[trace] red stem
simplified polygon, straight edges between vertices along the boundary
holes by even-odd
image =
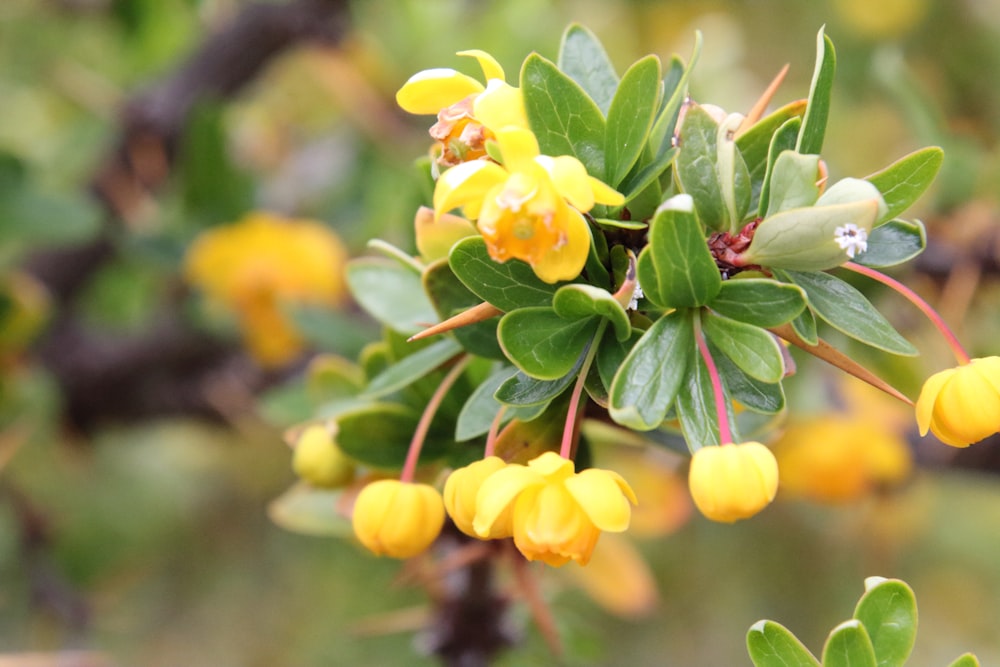
[[[494,455],[500,427],[508,406],[502,404],[491,424],[487,437],[484,453],[484,459]]]
[[[560,449],[560,456],[565,459],[572,459],[577,432],[576,426],[578,421],[581,398],[587,376],[596,353],[598,344],[608,323],[608,319],[602,319],[595,335],[591,342],[574,387],[567,413]]]
[[[733,440],[725,402],[725,397],[719,373],[701,330],[700,320],[696,318],[695,336],[699,351],[706,365],[711,381],[719,428],[720,445],[732,444]]]
[[[399,479],[404,482],[411,482],[414,477],[419,455],[434,417],[440,405],[448,391],[461,375],[472,359],[471,355],[464,355],[454,365],[443,379],[429,401],[423,413],[411,440],[406,460]]]

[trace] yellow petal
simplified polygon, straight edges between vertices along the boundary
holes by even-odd
[[[933,375],[925,381],[915,406],[916,417],[920,434],[926,435],[932,422],[935,403],[942,388],[954,375],[956,369],[947,369]]]
[[[562,220],[555,224],[563,224],[566,232],[566,243],[561,247],[553,249],[545,255],[532,267],[536,275],[542,280],[549,283],[553,283],[563,280],[571,280],[579,276],[585,264],[590,249],[591,239],[589,227],[580,213],[564,205],[561,214]]]
[[[562,197],[581,212],[589,211],[594,205],[595,201],[589,177],[583,164],[573,156],[561,156],[557,157],[539,156],[536,160],[549,174],[556,189]]]
[[[530,130],[523,127],[508,126],[499,128],[492,128],[497,137],[505,167],[508,171],[513,172],[525,171],[529,172],[537,169],[534,160],[539,154],[539,149],[536,137]]]
[[[598,203],[613,206],[619,206],[623,204],[625,200],[624,195],[617,191],[598,179],[591,176],[589,179],[594,199]]]
[[[476,514],[472,524],[476,534],[485,538],[490,535],[495,522],[502,516],[512,501],[529,486],[542,483],[543,479],[539,474],[525,466],[512,464],[494,473],[484,480],[476,496]]]
[[[482,200],[491,189],[503,183],[508,175],[504,169],[495,163],[483,160],[477,160],[460,164],[445,171],[439,178],[435,187],[433,201],[436,214],[440,215],[453,209],[475,203],[475,215],[470,211],[466,211],[472,217],[477,217]]]
[[[505,80],[505,74],[503,69],[493,56],[486,52],[478,49],[458,51],[456,55],[474,57],[477,59],[487,81],[494,79]]]
[[[621,617],[635,618],[647,615],[657,606],[659,599],[656,582],[649,566],[632,543],[622,536],[612,534],[603,536],[592,553],[592,557],[586,568],[571,568],[566,571],[588,595],[606,610]]]
[[[445,213],[435,218],[434,211],[421,205],[415,217],[415,235],[417,248],[423,260],[429,263],[439,259],[447,257],[452,246],[459,240],[477,234],[475,227],[471,222],[459,216]]]
[[[598,529],[611,532],[622,532],[628,528],[631,512],[629,501],[636,503],[634,494],[624,479],[611,471],[596,469],[588,469],[564,481],[565,487]]]
[[[557,453],[553,451],[546,451],[528,463],[528,467],[534,472],[547,478],[552,478],[567,477],[573,474],[575,467],[573,462],[561,456]]]
[[[436,114],[441,110],[471,95],[481,93],[484,89],[483,84],[473,78],[449,68],[436,68],[415,73],[400,89],[396,95],[397,104],[407,112],[415,114]]]
[[[477,96],[473,103],[473,115],[482,125],[494,131],[509,126],[527,128],[528,124],[521,91],[517,88],[511,86],[500,80],[494,79],[488,83],[485,91]]]

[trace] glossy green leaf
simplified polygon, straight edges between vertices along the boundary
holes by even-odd
[[[710,302],[719,292],[722,281],[717,267],[708,248],[702,228],[694,214],[692,198],[688,195],[677,195],[660,206],[650,226],[649,243],[642,253],[647,259],[640,259],[639,279],[647,298],[662,307],[669,308],[697,307]]]
[[[497,400],[507,405],[514,406],[533,406],[544,405],[557,397],[571,385],[577,376],[577,372],[582,361],[582,356],[577,365],[568,373],[562,377],[555,380],[540,380],[529,376],[519,371],[502,383],[494,395]]]
[[[737,278],[722,282],[719,293],[708,305],[715,311],[729,318],[764,328],[774,327],[792,320],[806,308],[806,295],[798,286],[763,278]]]
[[[756,206],[768,167],[770,149],[780,128],[788,125],[790,120],[800,123],[805,106],[804,101],[795,101],[776,110],[742,132],[736,139],[736,144],[746,164],[752,188],[752,206]],[[780,142],[781,150],[794,148],[797,137],[798,126],[791,136],[791,142],[788,146]]]
[[[896,354],[910,356],[918,354],[916,348],[900,335],[877,309],[866,299],[862,293],[849,284],[827,273],[784,271],[782,275],[805,290],[811,310],[834,328],[853,338],[876,348]]]
[[[462,351],[461,345],[454,338],[446,337],[432,343],[426,347],[405,357],[372,379],[362,395],[367,398],[375,398],[385,396],[401,389],[409,385],[439,367]]]
[[[902,667],[912,651],[915,642],[917,629],[917,605],[913,590],[904,582],[899,580],[871,577],[865,580],[866,591],[857,604],[853,617],[864,625],[873,646],[878,667]]]
[[[511,376],[514,371],[509,367],[503,367],[494,372],[475,389],[463,405],[456,422],[455,441],[462,442],[487,434],[503,404],[495,398],[494,394]],[[533,406],[517,408],[508,408],[502,417],[501,424],[506,423],[515,418],[528,421],[544,411],[545,403]]]
[[[736,146],[735,135],[743,117],[738,114],[732,114],[720,123],[717,136],[717,170],[720,187],[727,213],[728,226],[731,232],[737,230],[750,207],[751,191],[749,173],[741,155]]]
[[[859,264],[877,268],[898,265],[916,257],[925,249],[927,241],[925,228],[922,222],[897,219],[881,224],[870,232],[867,241],[867,250],[857,255],[853,261]]]
[[[771,216],[781,211],[814,205],[819,197],[819,188],[817,184],[819,177],[819,155],[803,155],[787,149],[779,155],[770,176],[768,205],[765,217]]]
[[[566,320],[550,308],[535,307],[519,309],[506,314],[501,320],[498,329],[498,337],[502,348],[510,361],[527,374],[538,379],[555,380],[563,377],[575,366],[582,353],[593,338],[599,321],[597,317],[574,320]]]
[[[819,340],[816,319],[811,310],[806,307],[801,314],[791,321],[795,333],[805,342],[810,345],[816,345]]]
[[[337,431],[337,443],[346,454],[365,464],[378,468],[394,469],[402,466],[420,415],[413,409],[393,403],[375,403],[355,407],[336,416]],[[426,461],[442,456],[446,449],[441,437],[428,436],[420,456]]]
[[[882,194],[888,208],[881,220],[887,220],[900,215],[922,195],[934,180],[943,163],[944,153],[940,147],[925,147],[898,160],[884,169],[865,178],[877,187]]]
[[[520,83],[529,124],[536,136],[542,153],[548,155],[571,155],[577,157],[584,165],[590,175],[600,178],[605,175],[604,141],[605,137],[605,118],[598,106],[576,82],[558,69],[555,64],[537,54],[531,54],[524,62],[521,72]]]
[[[770,204],[770,186],[773,170],[778,158],[783,152],[794,149],[801,126],[801,117],[793,117],[788,120],[776,130],[769,145],[766,159],[765,170],[762,181],[758,184],[753,171],[751,177],[757,200],[758,217],[763,217]]]
[[[752,378],[745,373],[732,361],[709,341],[709,346],[726,390],[730,397],[752,412],[770,415],[776,414],[785,408],[785,396],[782,384],[765,382]]]
[[[457,278],[446,260],[438,260],[426,268],[422,279],[425,290],[442,321],[481,303],[483,300],[473,293]],[[470,354],[489,359],[502,360],[506,358],[500,348],[497,338],[496,331],[499,320],[499,316],[453,329],[451,333]]]
[[[630,351],[642,336],[644,332],[633,328],[627,340],[619,341],[616,337],[606,335],[601,337],[595,359],[595,365],[605,387],[610,388],[616,374]]]
[[[876,659],[871,640],[868,636],[864,626],[858,620],[851,620],[838,625],[830,634],[824,647],[822,661],[823,667],[877,667]]]
[[[557,62],[559,68],[578,84],[594,101],[606,116],[612,103],[619,80],[618,76],[603,46],[597,36],[584,26],[574,23],[569,26],[563,35]]]
[[[403,334],[411,335],[438,321],[437,313],[424,291],[419,274],[414,270],[391,259],[366,257],[352,260],[347,264],[346,272],[347,282],[355,299],[362,308],[383,324]]]
[[[610,415],[617,423],[639,430],[650,430],[659,426],[685,381],[695,349],[692,325],[688,311],[675,311],[658,320],[645,332],[626,357],[614,378],[610,390]]]
[[[685,68],[676,56],[672,58],[668,72],[668,76],[673,83],[670,89],[664,86],[667,98],[655,122],[650,134],[649,145],[658,155],[670,148],[678,117],[681,106],[687,98],[688,81],[692,70],[697,62],[702,48],[703,38],[700,31],[696,31],[694,44],[691,56]],[[677,79],[676,73],[678,65],[682,67],[682,75]]]
[[[830,106],[832,89],[836,66],[836,58],[833,43],[821,28],[817,35],[817,49],[816,62],[806,109],[796,148],[799,153],[808,154],[821,154]]]
[[[605,149],[605,182],[616,188],[633,167],[646,145],[647,137],[652,127],[654,116],[659,106],[661,65],[658,57],[650,55],[637,61],[624,74],[607,114]]]
[[[692,106],[686,113],[680,132],[680,151],[675,162],[678,177],[684,192],[693,198],[698,217],[702,224],[711,229],[717,230],[728,229],[730,225],[716,166],[718,159],[718,124],[699,106]]]
[[[660,178],[663,174],[673,163],[678,153],[678,148],[669,148],[658,154],[654,160],[645,165],[639,170],[633,174],[629,175],[621,185],[620,190],[625,197],[626,206]]]
[[[466,287],[483,300],[506,312],[522,307],[550,305],[557,286],[546,283],[538,278],[529,265],[519,260],[512,260],[502,263],[496,262],[489,255],[482,237],[471,237],[454,244],[448,261],[453,272]]]
[[[781,381],[785,371],[784,363],[779,344],[772,334],[758,327],[708,312],[703,312],[702,317],[703,331],[712,343],[749,376],[764,382],[775,383]]]
[[[747,650],[755,667],[820,667],[819,661],[812,655],[795,635],[779,623],[768,620],[762,620],[752,625],[747,634]]]
[[[951,663],[950,663],[948,667],[980,667],[980,663],[975,655],[971,653],[966,653],[961,656]]]
[[[683,388],[677,395],[675,407],[683,435],[690,448],[696,449],[704,446],[721,444],[718,415],[712,381],[703,357],[696,350]],[[739,442],[740,438],[736,431],[736,424],[731,397],[723,386],[723,392],[730,429],[730,435],[735,442]]]
[[[627,339],[631,332],[631,325],[624,307],[606,290],[590,285],[578,284],[564,285],[557,291],[553,299],[553,308],[559,316],[569,320],[577,320],[594,316],[602,317],[609,320],[613,326],[617,340],[623,341]]]

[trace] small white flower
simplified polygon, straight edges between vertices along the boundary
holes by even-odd
[[[842,226],[838,226],[835,230],[835,240],[841,248],[845,250],[848,257],[852,260],[858,252],[862,253],[867,250],[867,231],[859,227],[853,223],[848,223]]]

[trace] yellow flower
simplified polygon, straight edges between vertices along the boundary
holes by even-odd
[[[731,523],[755,515],[770,503],[776,494],[778,483],[778,467],[774,456],[768,448],[757,442],[702,447],[693,454],[689,472],[689,487],[696,506],[706,517],[715,521]]]
[[[999,431],[1000,427],[1000,357],[975,358],[969,363],[934,374],[924,384],[916,404],[916,416],[921,435],[926,435],[928,429],[944,443],[957,447],[965,447]]]
[[[261,364],[277,367],[292,360],[302,351],[303,343],[297,331],[282,311],[282,305],[299,304],[334,306],[342,301],[346,292],[342,270],[348,255],[337,234],[318,221],[285,219],[265,212],[253,212],[234,224],[211,229],[202,233],[188,249],[184,270],[187,281],[205,292],[209,299],[234,313],[238,317],[248,349]]]
[[[335,424],[312,424],[303,429],[295,443],[292,464],[294,472],[312,486],[324,488],[337,488],[346,484],[354,478],[355,468],[354,461],[343,453],[335,441],[334,436]]]
[[[439,142],[437,163],[445,167],[486,157],[486,142],[494,137],[494,131],[507,126],[528,127],[521,90],[506,84],[504,70],[491,55],[481,50],[458,51],[459,56],[471,56],[477,59],[488,83],[484,85],[475,79],[448,68],[437,68],[419,72],[411,77],[396,94],[398,105],[408,112],[416,114],[438,114],[438,121],[430,130],[431,136]]]
[[[528,262],[540,279],[550,283],[577,278],[585,263],[591,243],[590,230],[581,213],[588,211],[597,203],[619,205],[625,201],[622,195],[597,179],[588,175],[582,163],[572,156],[540,156],[536,138],[529,130],[509,127],[496,132],[503,165],[487,161],[466,162],[443,173],[436,183],[433,206],[438,216],[460,206],[468,219],[475,219],[492,258],[500,263],[515,258]]]
[[[573,462],[553,452],[546,452],[525,465],[510,464],[486,478],[478,491],[473,529],[479,537],[486,538],[509,519],[515,545],[528,560],[541,560],[549,565],[560,566],[571,560],[586,565],[602,531],[621,532],[627,529],[631,512],[630,503],[635,504],[636,498],[628,483],[615,472],[599,469],[588,469],[576,474]]]
[[[486,478],[506,466],[505,461],[498,456],[491,456],[451,472],[446,481],[443,493],[445,507],[449,516],[463,533],[475,537],[479,537],[473,527],[477,506],[477,494]],[[488,539],[511,537],[509,516],[504,520],[496,521],[489,534],[482,536]]]
[[[394,479],[384,479],[370,483],[361,490],[355,502],[352,519],[354,533],[364,546],[377,555],[386,555],[397,558],[410,558],[423,552],[434,542],[443,527],[445,512],[440,493],[431,485],[405,482]]]
[[[907,443],[898,432],[886,426],[883,420],[844,414],[828,414],[802,421],[789,426],[774,446],[783,492],[819,502],[835,503],[852,501],[862,497],[879,487],[899,482],[907,477],[912,469],[912,457]]]

